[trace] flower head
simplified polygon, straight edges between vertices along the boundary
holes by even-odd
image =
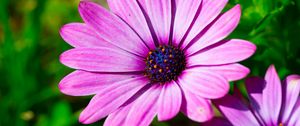
[[[91,123],[108,116],[104,125],[149,125],[156,115],[160,121],[171,119],[180,111],[192,120],[200,122],[209,120],[213,115],[210,99],[222,98],[229,90],[229,81],[237,80],[246,76],[250,72],[247,68],[237,63],[251,56],[256,49],[255,45],[244,40],[236,39],[224,40],[237,26],[241,14],[239,4],[225,13],[221,13],[228,0],[129,0],[107,0],[112,12],[94,3],[82,0],[79,5],[79,11],[84,23],[73,23],[63,26],[60,32],[63,39],[75,48],[61,54],[60,60],[63,64],[77,70],[64,78],[59,84],[59,88],[63,93],[74,96],[95,95],[80,115],[79,121],[85,124]]]
[[[245,125],[246,122],[250,126],[296,126],[300,125],[300,119],[299,121],[300,113],[300,99],[299,95],[300,89],[300,75],[291,75],[286,78],[282,84],[273,65],[271,65],[267,71],[264,79],[257,77],[250,78],[246,80],[246,87],[248,92],[250,103],[243,103],[243,98],[234,96],[228,95],[223,98],[216,101],[217,106],[223,114],[232,124],[236,126]]]

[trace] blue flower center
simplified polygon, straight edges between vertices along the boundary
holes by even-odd
[[[169,82],[173,80],[176,80],[181,73],[186,67],[186,62],[184,52],[177,48],[173,46],[168,45],[166,46],[160,46],[155,49],[150,51],[145,61],[146,63],[145,72],[145,76],[149,77],[150,81],[153,82],[157,82],[162,83]]]

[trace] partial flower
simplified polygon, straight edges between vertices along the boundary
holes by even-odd
[[[104,124],[109,126],[118,125],[149,125],[156,115],[159,121],[164,121],[173,118],[180,111],[194,121],[203,122],[212,118],[213,114],[210,99],[222,98],[229,90],[229,81],[239,80],[249,73],[249,69],[237,63],[249,57],[255,52],[255,45],[245,40],[235,39],[224,40],[236,27],[239,21],[241,13],[240,5],[237,5],[225,13],[221,13],[228,0],[129,0],[108,0],[111,12],[93,2],[81,1],[79,5],[79,11],[84,23],[73,23],[63,26],[60,32],[62,38],[75,48],[62,53],[59,60],[65,65],[77,70],[64,78],[59,85],[59,89],[65,94],[75,96],[95,95],[87,106],[80,114],[79,121],[85,124],[89,124],[108,116]]]
[[[210,120],[206,122],[202,123],[201,122],[201,126],[232,126],[232,125],[226,118],[220,117],[215,117]]]
[[[216,104],[219,109],[232,125],[237,126],[294,126],[300,126],[300,119],[299,121],[300,114],[300,99],[299,95],[300,89],[300,75],[291,75],[286,78],[282,83],[279,78],[274,66],[272,64],[267,71],[264,79],[257,77],[250,78],[246,80],[246,86],[250,102],[245,102],[244,98],[239,95],[231,96],[233,95],[228,95],[223,98],[216,100]]]

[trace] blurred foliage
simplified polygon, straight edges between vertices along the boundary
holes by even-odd
[[[59,35],[59,28],[64,24],[72,22],[81,22],[77,9],[79,0],[0,0],[0,109],[0,126],[4,126],[9,125],[14,126],[61,126],[80,125],[77,120],[80,112],[89,102],[90,97],[72,97],[66,96],[60,93],[57,87],[59,81],[72,70],[59,63],[58,58],[61,53],[71,47],[63,41]],[[300,75],[300,0],[229,0],[226,10],[238,3],[242,8],[242,17],[238,27],[229,38],[241,38],[251,41],[257,45],[257,53],[252,57],[242,63],[252,69],[251,76],[256,75],[263,76],[267,68],[271,64],[275,64],[281,78],[289,74],[296,73]],[[152,125],[157,126],[182,125],[198,125],[180,114],[174,119],[167,122],[159,122],[155,120]],[[96,1],[107,7],[105,0]],[[242,89],[243,81],[236,82]],[[101,125],[103,121],[91,125]]]

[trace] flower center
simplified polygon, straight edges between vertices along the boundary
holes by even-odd
[[[146,62],[145,75],[146,76],[148,76],[152,83],[153,82],[158,82],[162,83],[169,82],[172,80],[176,80],[180,73],[184,70],[186,66],[186,62],[184,52],[177,48],[173,46],[168,45],[166,46],[160,46],[155,49],[150,51],[145,61]]]

